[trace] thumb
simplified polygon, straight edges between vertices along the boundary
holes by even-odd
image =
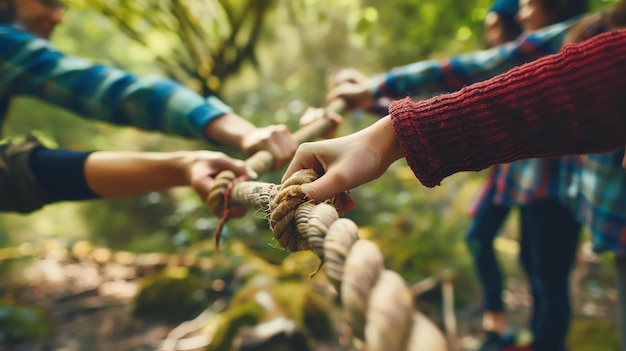
[[[230,163],[228,166],[229,170],[230,169],[238,175],[246,174],[252,178],[252,174],[255,172],[252,169],[247,167],[245,161],[237,159],[230,159]]]
[[[212,188],[215,181],[212,177],[207,176],[199,179],[193,182],[192,187],[201,199],[205,202],[208,200],[208,196]]]
[[[316,203],[320,203],[324,201],[333,197],[342,191],[335,188],[327,175],[323,175],[323,176],[312,182],[307,184],[302,185],[301,190],[311,199]]]
[[[301,190],[306,194],[308,198],[313,200],[316,203],[320,203],[326,200],[333,198],[332,204],[336,207],[339,212],[344,213],[354,208],[355,202],[348,193],[338,187],[326,186],[324,183],[328,181],[329,177],[322,177],[313,182],[302,185]]]

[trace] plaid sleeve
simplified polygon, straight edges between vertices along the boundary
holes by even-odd
[[[521,36],[516,40],[488,50],[477,51],[442,60],[427,60],[395,68],[387,73],[373,76],[371,82],[371,93],[375,98],[386,97],[394,99],[399,99],[409,96],[430,96],[439,93],[456,91],[466,86],[492,77],[505,72],[514,67],[546,55],[556,53],[560,51],[564,37],[571,28],[580,18],[570,20],[553,25],[536,32]]]
[[[158,131],[180,136],[200,138],[204,137],[203,128],[211,120],[233,110],[216,98],[207,99],[171,80],[158,77],[133,75],[111,67],[92,63],[76,57],[66,56],[53,48],[48,41],[33,36],[6,25],[0,25],[0,94],[32,96],[75,113],[85,118],[99,120],[121,125],[131,125],[145,130]]]

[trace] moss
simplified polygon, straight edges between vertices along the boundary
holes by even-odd
[[[288,282],[275,285],[272,288],[271,294],[276,298],[279,305],[284,306],[290,317],[296,322],[298,329],[303,330],[314,338],[320,340],[333,338],[333,330],[332,321],[330,316],[331,310],[331,301],[322,296],[313,289],[309,285],[295,282]]]
[[[620,348],[620,338],[617,326],[615,322],[588,318],[578,318],[573,320],[567,340],[567,344],[572,351],[618,351]]]
[[[252,302],[235,305],[231,305],[221,316],[221,320],[219,324],[212,343],[205,349],[208,351],[228,351],[236,335],[241,328],[247,326],[253,326],[259,323],[263,312],[262,307]]]
[[[175,322],[193,318],[197,313],[205,308],[209,303],[206,292],[209,288],[209,280],[204,281],[194,274],[190,274],[189,270],[183,267],[174,267],[144,278],[140,291],[135,299],[135,305],[134,314],[139,317]]]

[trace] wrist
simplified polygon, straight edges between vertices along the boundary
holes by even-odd
[[[381,157],[388,165],[403,157],[403,154],[394,131],[390,116],[388,115],[374,123],[370,129],[372,134],[371,138],[376,141],[376,145],[378,145],[381,153]]]
[[[256,130],[255,126],[241,117],[233,113],[228,113],[214,119],[205,125],[204,130],[204,134],[210,139],[222,144],[242,150],[244,141],[246,135],[251,133]]]
[[[190,151],[179,151],[173,153],[171,157],[169,157],[166,163],[170,174],[177,184],[183,186],[191,186],[191,170],[193,166],[198,160],[196,152]]]

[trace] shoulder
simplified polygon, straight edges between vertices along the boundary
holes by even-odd
[[[25,50],[29,51],[45,49],[46,50],[53,48],[52,44],[47,40],[34,35],[28,32],[18,29],[11,25],[0,23],[0,53],[11,53],[15,54],[15,50]]]

